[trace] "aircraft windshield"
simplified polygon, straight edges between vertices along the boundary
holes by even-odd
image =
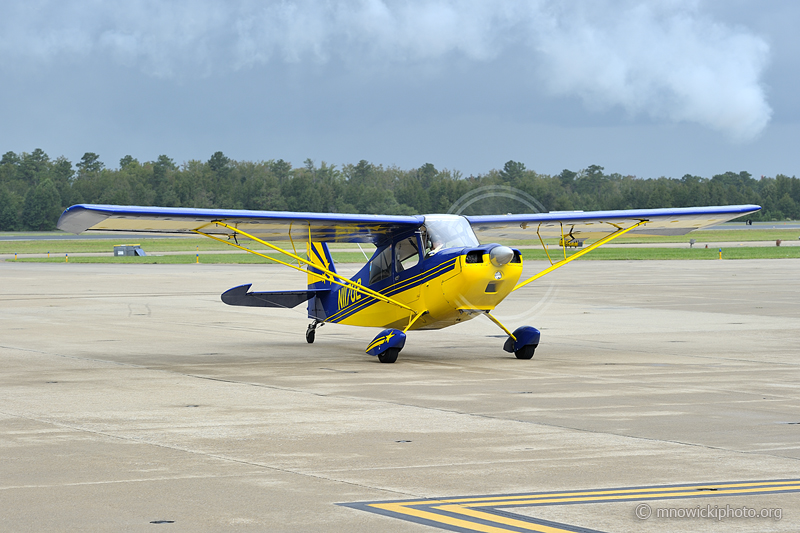
[[[434,253],[443,248],[467,247],[476,246],[480,244],[469,223],[464,217],[453,215],[433,215],[429,216],[425,216],[425,224],[423,228],[423,236],[428,253]]]

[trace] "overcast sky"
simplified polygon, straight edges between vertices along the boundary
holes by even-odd
[[[258,1],[164,0],[116,2],[27,0],[0,4],[0,153],[43,149],[52,157],[63,155],[76,163],[85,151],[95,152],[111,168],[127,153],[144,162],[164,153],[179,163],[193,159],[206,160],[218,149],[236,160],[284,159],[299,167],[306,158],[338,165],[362,160],[409,169],[428,163],[470,174],[484,173],[512,159],[549,175],[598,163],[609,171],[644,177],[702,175],[745,170],[756,176],[799,175],[800,101],[797,95],[800,55],[800,3],[774,0],[529,1],[309,0]]]

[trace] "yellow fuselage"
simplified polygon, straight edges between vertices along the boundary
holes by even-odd
[[[410,329],[439,329],[468,320],[483,312],[492,310],[511,292],[522,274],[522,262],[510,263],[497,267],[490,262],[489,254],[483,254],[482,262],[466,262],[466,255],[459,255],[425,272],[414,278],[430,277],[427,281],[414,285],[413,278],[399,282],[379,292],[391,295],[392,299],[410,307],[417,313],[426,313],[415,321]],[[367,296],[353,294],[350,298],[373,300],[370,305],[336,322],[347,325],[404,329],[408,325],[411,313],[399,306],[371,299]],[[430,276],[430,272],[438,270],[442,271],[441,275]],[[408,284],[408,289],[401,288]]]

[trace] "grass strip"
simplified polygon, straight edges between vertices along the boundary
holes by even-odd
[[[601,247],[576,260],[719,260],[719,248],[646,248],[640,247],[628,249],[624,248],[605,248]],[[741,259],[771,259],[800,258],[800,247],[756,247],[735,246],[722,248],[722,260]],[[531,260],[548,260],[545,252],[540,249],[521,250],[524,259]],[[564,258],[560,253],[554,254],[551,250],[551,257],[554,262]]]
[[[112,253],[114,245],[125,245],[138,244],[145,252],[150,253],[184,251],[198,251],[203,252],[214,251],[233,250],[231,246],[203,237],[131,238],[116,236],[108,239],[77,239],[0,241],[0,254],[16,254],[49,253],[53,254],[76,253]],[[263,250],[264,246],[246,239],[240,239],[240,244],[259,250]],[[345,248],[357,248],[356,244],[333,243],[328,245],[331,250]],[[278,241],[272,244],[292,252],[291,243],[286,241]],[[305,253],[306,247],[304,242],[294,242],[298,253]],[[368,256],[374,252],[375,247],[370,244],[361,244]]]
[[[696,248],[692,249],[682,248],[639,248],[631,249],[609,248],[599,248],[577,260],[718,260],[719,252],[717,248]],[[135,264],[191,264],[196,262],[196,255],[170,255],[152,256],[144,257],[118,256],[88,257],[69,257],[69,263]],[[722,249],[723,260],[750,259],[771,259],[800,258],[800,247],[750,247],[739,246]],[[202,253],[199,258],[200,264],[271,264],[269,260],[250,254],[224,254]],[[364,256],[359,252],[334,252],[332,254],[335,263],[365,263]],[[65,263],[65,256],[46,258],[19,258],[16,262]],[[539,249],[522,250],[524,260],[547,260],[545,253]],[[563,256],[550,254],[554,261]]]
[[[705,230],[695,231],[688,234],[676,236],[624,236],[613,240],[614,244],[639,244],[662,243],[684,243],[689,244],[690,239],[694,239],[699,245],[708,242],[739,242],[772,241],[780,240],[785,241],[796,241],[800,236],[800,229],[754,229],[752,230]],[[513,240],[502,244],[508,244],[513,246],[539,244],[535,234],[532,240]],[[548,244],[558,244],[559,238],[545,238],[544,242]],[[589,245],[598,239],[587,239],[584,244]]]
[[[110,255],[98,257],[70,256],[68,262],[73,263],[116,264],[192,264],[197,262],[197,257],[193,255],[149,255],[144,257],[126,256],[116,256]],[[199,264],[278,264],[261,257],[247,253],[225,254],[201,253],[199,257]],[[332,254],[335,262],[342,263],[364,263],[364,256],[359,252],[340,252]],[[40,258],[20,258],[15,262],[50,263],[63,263],[67,262],[63,253],[60,257]],[[12,263],[15,259],[7,259]],[[280,259],[286,260],[285,256]],[[279,257],[276,252],[275,257]]]
[[[148,253],[183,251],[193,251],[208,252],[232,249],[224,244],[202,237],[130,238],[123,235],[115,235],[105,239],[17,240],[13,241],[0,241],[0,254],[18,254],[49,253],[54,254],[77,253],[112,253],[114,245],[127,244],[138,244]],[[800,235],[800,230],[782,229],[749,229],[747,230],[711,230],[694,232],[681,236],[645,237],[637,236],[617,238],[613,243],[622,244],[674,243],[689,243],[689,239],[695,239],[699,246],[707,242],[729,242],[774,241],[779,239],[785,241],[797,240]],[[332,243],[328,245],[331,250],[356,248],[357,244],[347,243]],[[539,244],[535,239],[530,241],[508,241],[501,243],[513,246]],[[261,245],[242,238],[240,242],[244,245],[254,245],[252,249],[264,249]],[[374,246],[370,244],[361,244],[368,257],[374,252]],[[277,241],[275,244],[287,250],[292,250],[291,243],[286,241]],[[297,252],[305,253],[305,242],[296,242]],[[557,244],[559,239],[544,239],[547,244]],[[587,240],[586,245],[590,244],[593,240]]]

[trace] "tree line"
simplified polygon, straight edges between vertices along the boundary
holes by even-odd
[[[165,155],[144,163],[128,155],[120,159],[118,168],[107,168],[96,153],[86,153],[76,165],[63,156],[51,159],[42,149],[27,153],[6,152],[0,161],[0,231],[53,229],[63,208],[79,203],[379,214],[413,214],[459,212],[466,214],[520,213],[535,210],[601,210],[739,204],[760,204],[763,210],[748,217],[754,220],[800,219],[800,179],[781,175],[756,179],[746,172],[726,172],[710,178],[688,175],[678,178],[641,179],[634,176],[604,172],[604,167],[593,165],[578,171],[564,170],[556,175],[540,174],[515,161],[508,161],[501,169],[465,178],[459,171],[438,170],[430,163],[408,170],[363,161],[338,166],[306,160],[302,167],[295,168],[283,159],[263,161],[235,161],[216,151],[207,161],[192,160],[179,165]]]

